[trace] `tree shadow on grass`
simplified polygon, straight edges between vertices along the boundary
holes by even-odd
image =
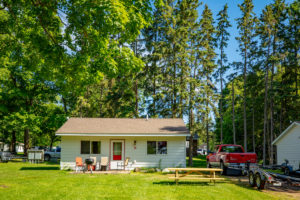
[[[61,168],[57,167],[44,167],[40,166],[38,167],[23,167],[19,170],[58,170]]]
[[[195,182],[189,181],[180,181],[179,180],[178,185],[192,185],[207,186],[215,186],[213,185],[217,184],[221,182],[216,182],[215,184],[213,183],[205,182],[201,182],[193,181]],[[155,184],[160,185],[175,185],[177,184],[173,181],[161,181],[157,182],[153,182],[154,186]]]

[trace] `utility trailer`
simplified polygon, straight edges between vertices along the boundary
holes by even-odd
[[[245,169],[247,173],[249,178],[249,182],[250,186],[254,187],[256,186],[258,190],[261,190],[265,188],[266,183],[273,186],[279,186],[277,187],[284,186],[291,186],[300,187],[300,178],[292,177],[294,176],[289,176],[271,172],[266,171],[258,166],[257,164],[255,165],[250,165],[248,162]]]
[[[6,162],[11,161],[15,159],[19,159],[26,160],[26,157],[20,155],[16,155],[10,152],[0,152],[0,162]]]

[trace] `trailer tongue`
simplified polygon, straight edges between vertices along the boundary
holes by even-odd
[[[275,178],[280,179],[284,181],[286,181],[290,183],[290,185],[295,186],[300,186],[300,178],[298,178],[290,176],[280,174],[271,172],[269,173]]]

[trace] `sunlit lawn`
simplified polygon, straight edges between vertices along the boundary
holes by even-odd
[[[203,182],[182,182],[176,186],[173,181],[168,180],[167,176],[159,173],[138,173],[111,175],[89,174],[72,174],[68,171],[61,171],[58,164],[44,164],[14,163],[11,162],[7,163],[0,163],[0,200],[9,199],[132,199],[136,200],[145,199],[181,199],[185,200],[194,199],[228,199],[233,200],[243,199],[241,200],[250,199],[256,200],[263,199],[282,199],[282,197],[278,197],[255,190],[251,188],[228,182],[212,184]],[[199,158],[194,160],[195,166],[205,166],[205,159]]]

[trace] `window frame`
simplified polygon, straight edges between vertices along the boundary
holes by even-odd
[[[168,155],[168,142],[167,140],[161,141],[163,140],[157,141],[150,140],[148,141],[147,139],[146,148],[146,152],[147,150],[146,154],[149,155]],[[148,153],[148,142],[155,142],[155,153],[151,154]],[[167,153],[159,153],[158,147],[158,143],[161,142],[165,142],[166,146],[166,150],[164,151]]]
[[[167,146],[168,148],[167,141],[157,141],[157,149],[156,154],[161,155],[167,155],[168,153],[167,154],[168,150]],[[159,143],[165,143],[166,150],[164,151],[167,153],[161,153],[162,151],[161,149],[159,154]]]
[[[147,155],[156,155],[157,143],[156,141],[152,141],[147,141],[147,150],[146,148],[147,152]],[[148,143],[150,143],[151,142],[153,144],[154,143],[155,144],[155,148],[154,153],[149,153],[148,148]]]
[[[80,154],[83,155],[100,155],[101,153],[101,140],[91,140],[93,141],[89,140],[81,140],[80,143]],[[88,142],[89,144],[89,153],[83,153],[82,150],[83,150],[82,146],[82,142]],[[92,145],[93,147],[93,142],[98,142],[100,143],[99,152],[100,153],[94,153],[93,150]]]
[[[90,140],[81,140],[80,143],[80,154],[87,155],[87,154],[91,154],[91,149]],[[83,151],[81,150],[83,150],[82,146],[84,145],[82,145],[84,141],[85,142],[87,143],[88,141],[89,147],[89,152],[87,153],[83,153]]]
[[[97,155],[101,154],[101,141],[90,141],[91,143],[90,148],[91,146],[91,149],[90,154],[94,154]],[[99,153],[94,153],[93,150],[93,144],[94,142],[99,144],[98,151],[99,149]]]

